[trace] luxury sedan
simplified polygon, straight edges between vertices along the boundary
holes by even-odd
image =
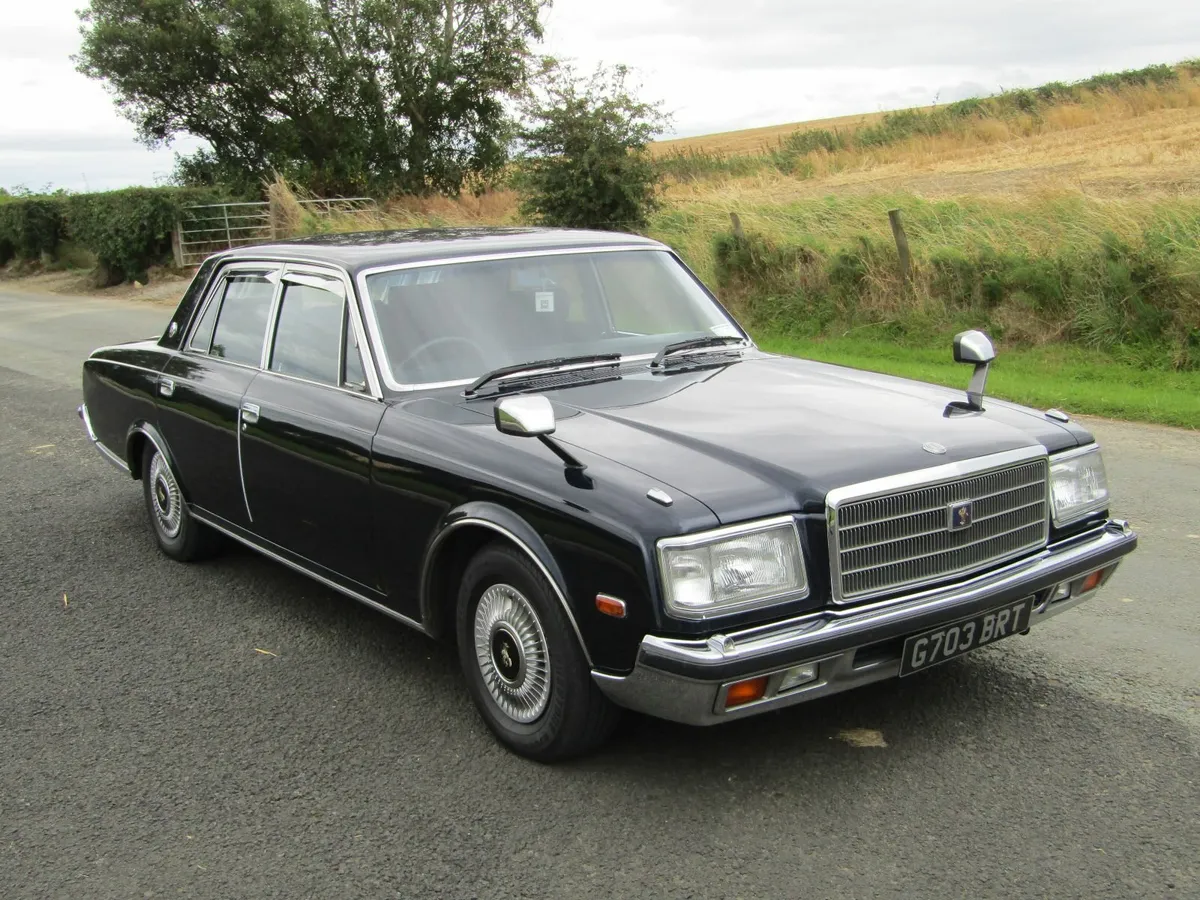
[[[154,537],[164,554],[184,562],[209,556],[230,538],[424,633],[456,643],[466,686],[487,726],[516,753],[547,762],[588,752],[607,738],[622,707],[696,726],[726,722],[888,678],[908,676],[1035,626],[1095,594],[1138,540],[1127,524],[1110,518],[1105,466],[1092,435],[1062,412],[1032,410],[985,396],[993,346],[982,332],[964,332],[948,350],[964,365],[965,392],[763,352],[668,246],[631,235],[528,229],[345,234],[237,249],[205,261],[161,337],[97,349],[84,364],[81,418],[99,453],[140,484]]]

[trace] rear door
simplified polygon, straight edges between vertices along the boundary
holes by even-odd
[[[266,342],[267,327],[283,268],[280,264],[262,263],[228,265],[217,279],[181,343],[180,350],[165,367],[158,382],[159,425],[172,454],[189,502],[243,528],[250,524],[240,475],[238,429],[241,398],[259,371]]]
[[[241,399],[242,474],[254,533],[354,585],[378,590],[378,573],[371,554],[371,444],[385,408],[365,355],[362,324],[347,283],[339,273],[317,267],[288,265],[282,276],[282,289],[266,353],[266,365]]]

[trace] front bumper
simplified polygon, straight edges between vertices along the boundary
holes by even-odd
[[[1124,521],[1111,520],[1100,527],[1054,545],[1037,554],[965,582],[857,608],[824,610],[789,620],[698,640],[648,636],[642,641],[634,670],[624,677],[593,671],[593,677],[603,692],[618,705],[669,720],[696,725],[711,725],[791,705],[899,675],[902,644],[906,637],[1032,596],[1036,599],[1029,625],[1034,626],[1093,596],[1095,589],[1078,594],[1078,583],[1088,574],[1105,568],[1104,585],[1121,558],[1136,549],[1137,536]],[[768,688],[762,700],[725,710],[725,695],[731,682],[768,675]],[[816,678],[791,690],[779,691],[786,670],[805,664],[815,664]],[[1051,595],[1063,583],[1076,583],[1069,596],[1056,600]]]

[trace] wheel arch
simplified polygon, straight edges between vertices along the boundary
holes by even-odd
[[[529,523],[512,511],[493,503],[471,502],[457,508],[448,515],[427,549],[421,568],[420,589],[421,620],[427,632],[435,637],[444,636],[452,626],[458,574],[464,570],[469,559],[484,546],[499,539],[527,555],[548,581],[573,630],[589,666],[593,662],[568,597],[562,572],[549,548]]]
[[[129,466],[131,476],[136,480],[141,480],[142,474],[141,470],[145,447],[150,442],[167,460],[178,480],[178,470],[172,455],[162,435],[150,422],[137,422],[131,426],[126,436],[125,459]]]

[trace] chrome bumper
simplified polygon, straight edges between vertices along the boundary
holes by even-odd
[[[128,464],[101,442],[95,434],[86,405],[86,404],[77,407],[77,412],[85,427],[89,439],[95,447],[107,461],[120,471],[127,475],[131,473]]]
[[[1033,556],[960,584],[854,608],[828,609],[789,620],[704,639],[687,639],[647,636],[642,641],[634,670],[624,677],[593,671],[593,677],[603,692],[618,705],[666,719],[694,725],[715,724],[814,699],[898,675],[903,638],[1031,596],[1035,597],[1031,628],[1093,596],[1097,588],[1081,594],[1076,591],[1084,576],[1103,568],[1107,570],[1100,587],[1107,582],[1120,559],[1137,547],[1137,536],[1124,521],[1111,520],[1098,528],[1054,545]],[[725,694],[731,682],[768,675],[768,688],[763,700],[724,710]],[[778,691],[788,668],[815,663],[817,678],[791,690]],[[1056,587],[1073,582],[1071,593],[1061,600],[1051,599]]]

